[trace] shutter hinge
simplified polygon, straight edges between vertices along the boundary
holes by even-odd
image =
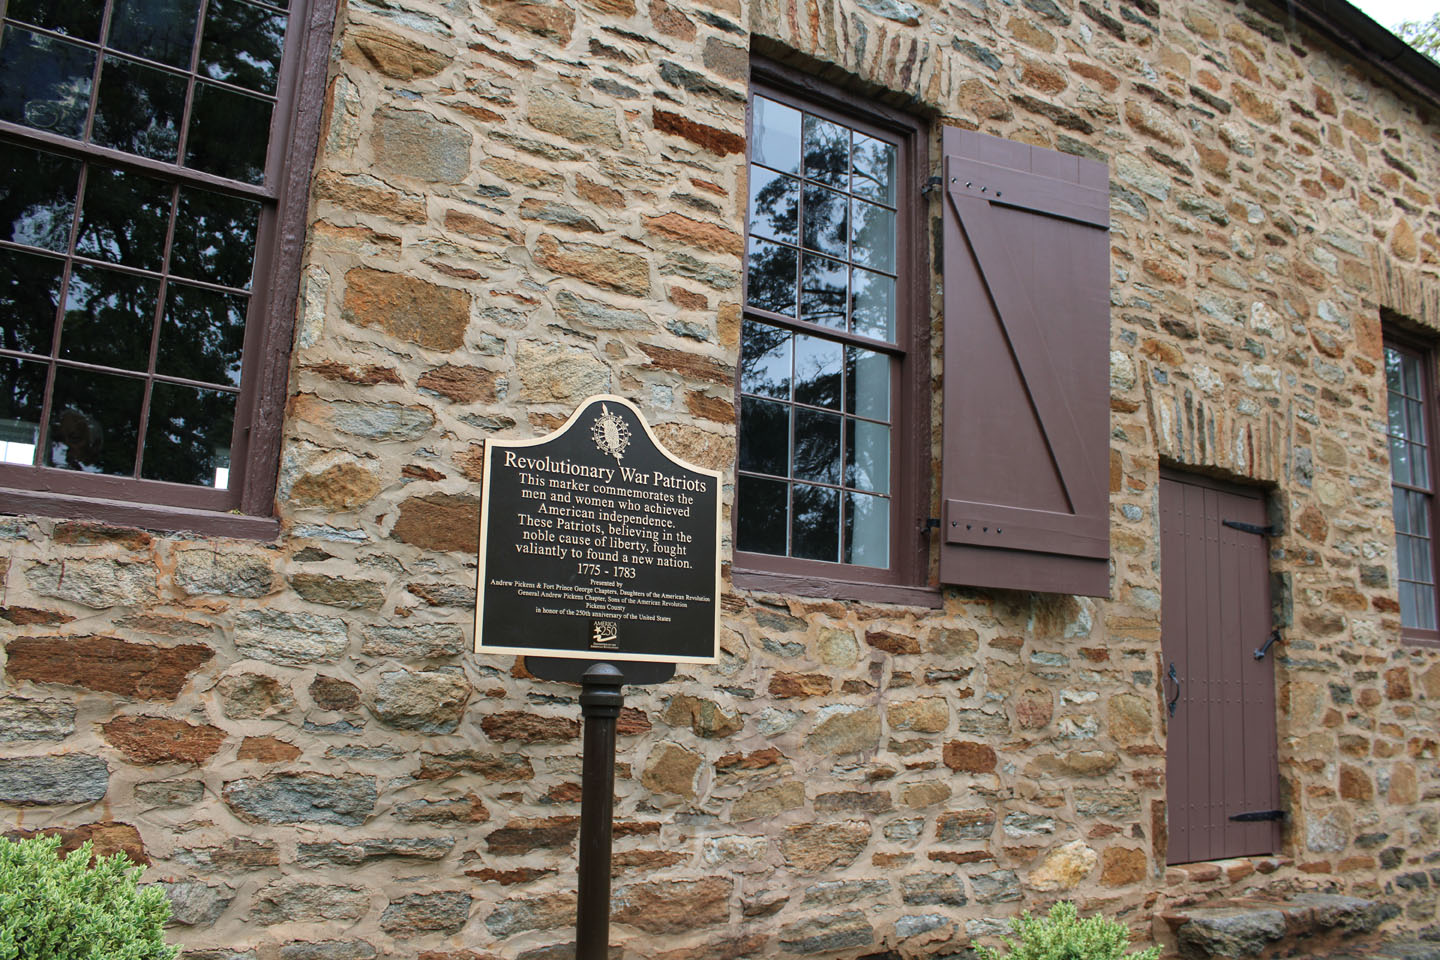
[[[941,522],[939,518],[931,517],[926,520],[924,524],[924,530],[926,531],[938,529],[941,527]]]
[[[940,188],[943,184],[943,178],[939,176],[930,176],[927,180],[925,185],[921,189],[922,195],[927,195],[933,191]]]
[[[1222,525],[1244,532],[1270,538],[1277,536],[1282,532],[1276,525],[1262,526],[1235,520],[1223,520]]]

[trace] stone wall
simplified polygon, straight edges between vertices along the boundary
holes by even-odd
[[[341,13],[302,284],[275,543],[212,540],[33,518],[0,520],[4,678],[0,698],[0,824],[12,832],[53,829],[137,856],[170,892],[187,958],[220,960],[561,958],[572,935],[580,754],[575,689],[532,679],[512,659],[471,655],[478,493],[484,438],[543,436],[588,395],[607,390],[635,400],[678,456],[721,471],[732,468],[744,198],[744,104],[750,51],[782,59],[933,119],[932,166],[943,122],[1109,161],[1112,179],[1112,600],[945,589],[940,610],[725,592],[722,662],[629,694],[619,744],[614,941],[644,960],[810,955],[954,956],[1021,908],[1069,897],[1164,938],[1155,914],[1177,899],[1253,889],[1335,889],[1394,901],[1412,926],[1433,925],[1440,839],[1440,657],[1399,644],[1379,319],[1383,307],[1438,331],[1440,129],[1430,105],[1291,23],[1231,2],[907,0],[352,0]],[[1166,871],[1157,490],[1161,462],[1267,484],[1284,529],[1272,553],[1291,622],[1279,655],[1281,767],[1290,826],[1279,858]]]

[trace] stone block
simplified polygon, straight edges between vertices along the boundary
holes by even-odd
[[[105,798],[109,784],[109,768],[102,758],[86,754],[66,754],[45,756],[0,758],[0,802],[20,806],[43,805],[77,805],[95,802]]]
[[[222,792],[225,802],[238,817],[250,823],[313,823],[354,826],[364,823],[374,812],[377,796],[375,778],[356,774],[332,775],[313,773],[278,773],[258,778],[248,778],[226,782]]]

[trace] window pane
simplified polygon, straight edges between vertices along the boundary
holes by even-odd
[[[1411,492],[1401,489],[1393,489],[1392,506],[1392,516],[1397,532],[1403,534],[1412,532],[1409,527],[1409,510],[1407,498]]]
[[[1403,353],[1401,363],[1403,392],[1410,397],[1419,397],[1421,393],[1421,375],[1419,359],[1413,355]]]
[[[77,161],[7,143],[0,143],[0,203],[0,239],[62,252],[68,249],[81,164]]]
[[[185,161],[187,165],[220,176],[254,184],[263,183],[272,107],[267,101],[222,89],[203,82],[196,85]]]
[[[1387,387],[1390,391],[1398,392],[1401,388],[1402,384],[1400,368],[1401,364],[1401,354],[1392,347],[1386,347],[1384,351],[1386,371]]]
[[[1408,399],[1404,401],[1407,419],[1406,428],[1406,438],[1414,443],[1423,444],[1427,442],[1427,432],[1425,428],[1423,405],[1419,402]]]
[[[889,529],[889,501],[883,498],[847,492],[845,514],[845,562],[876,567],[888,567]]]
[[[842,350],[841,344],[809,335],[797,334],[795,338],[795,379],[794,398],[796,402],[816,406],[838,409],[840,405]]]
[[[1417,585],[1413,589],[1416,618],[1414,626],[1420,629],[1432,630],[1436,628],[1436,611],[1435,588],[1431,586]]]
[[[17,250],[0,250],[0,347],[48,357],[55,332],[55,316],[60,304],[60,284],[65,263],[49,256],[37,256]]]
[[[1414,565],[1414,553],[1412,545],[1414,538],[1406,534],[1399,534],[1397,538],[1397,566],[1400,579],[1412,581],[1416,579]]]
[[[751,160],[786,173],[799,174],[800,155],[801,113],[795,109],[756,95],[753,108],[753,123],[754,127]]]
[[[806,114],[803,122],[804,144],[804,176],[842,189],[846,189],[849,159],[850,129]]]
[[[106,57],[101,72],[97,110],[92,140],[96,143],[157,160],[174,162],[178,157],[179,130],[183,115],[187,85],[184,78],[154,68],[143,66],[115,57]]]
[[[1426,447],[1415,444],[1407,444],[1411,473],[1411,481],[1414,485],[1425,488],[1430,488],[1429,466],[1428,455],[1429,451]]]
[[[738,480],[736,509],[738,513],[736,548],[743,551],[781,555],[786,555],[787,509],[787,484],[782,481],[770,480],[741,475]]]
[[[895,211],[860,200],[853,200],[854,211],[852,257],[855,263],[891,273],[895,273],[895,242],[896,234]]]
[[[839,491],[828,488],[797,484],[793,488],[793,512],[791,536],[792,556],[806,559],[839,562]]]
[[[1388,431],[1392,436],[1405,437],[1407,425],[1405,416],[1404,399],[1400,394],[1393,392],[1388,395],[1387,410],[1387,417]]]
[[[88,172],[76,249],[80,254],[129,266],[158,271],[163,265],[164,243],[171,203],[172,187],[160,181],[143,175],[91,165]]]
[[[134,468],[139,420],[144,390],[144,380],[62,368],[58,367],[48,429],[48,463],[52,466],[92,473],[131,475]]]
[[[886,355],[856,347],[846,347],[846,372],[848,381],[847,412],[877,420],[888,420],[891,387],[890,378],[890,360]]]
[[[890,466],[890,427],[846,418],[846,459],[844,479],[844,485],[884,494],[889,492]]]
[[[21,21],[86,40],[98,41],[104,5],[93,0],[10,0],[6,9],[6,15],[9,19]]]
[[[171,271],[177,275],[241,289],[250,287],[260,210],[260,203],[184,186],[180,191],[177,226],[171,258]]]
[[[1420,619],[1417,600],[1417,587],[1413,582],[1401,581],[1399,585],[1402,619],[1402,626],[1418,627]]]
[[[858,196],[894,206],[896,202],[896,168],[897,152],[895,146],[857,133],[855,137],[852,177],[852,191]]]
[[[1393,481],[1408,484],[1412,482],[1409,457],[1410,445],[1400,437],[1390,435],[1389,440]]]
[[[802,253],[801,268],[801,318],[810,322],[841,329],[845,329],[845,314],[847,294],[846,281],[847,270],[842,263],[810,253]]]
[[[796,408],[795,415],[794,457],[793,474],[796,478],[828,483],[840,483],[841,436],[842,418],[838,415]]]
[[[1405,497],[1409,510],[1408,526],[1407,531],[1417,539],[1428,538],[1430,531],[1429,496],[1413,491],[1407,491]],[[1422,568],[1417,567],[1414,579],[1430,579],[1429,575],[1421,575]],[[1423,551],[1428,553],[1428,546],[1417,547],[1417,556]]]
[[[742,326],[741,381],[741,392],[785,399],[790,397],[791,360],[791,334],[774,326],[747,320]]]
[[[200,71],[211,78],[269,94],[275,93],[286,29],[286,16],[237,0],[210,0],[207,10],[201,50]]]
[[[78,266],[72,272],[61,336],[60,355],[67,359],[138,371],[147,371],[159,289],[159,281],[99,268]]]
[[[851,291],[852,329],[854,333],[890,342],[895,342],[896,297],[895,282],[893,278],[858,268],[852,268]]]
[[[0,348],[46,356],[50,355],[63,275],[63,260],[0,249]]]
[[[1412,580],[1424,583],[1433,583],[1434,579],[1431,560],[1431,546],[1429,540],[1420,537],[1409,538],[1413,556],[1412,565]]]
[[[796,312],[797,251],[794,247],[783,246],[763,240],[752,238],[749,242],[746,278],[747,288],[747,302],[752,306],[794,318]]]
[[[116,0],[108,40],[110,47],[173,66],[186,69],[190,68],[198,7],[197,0]]]
[[[790,407],[786,404],[742,397],[738,462],[739,470],[769,474],[782,477],[789,475]]]
[[[243,296],[218,293],[173,282],[168,285],[167,300],[158,347],[156,371],[164,375],[212,383],[239,385],[246,313],[249,300]]]
[[[232,393],[198,389],[157,382],[153,389],[146,432],[142,471],[143,478],[213,487],[226,485],[217,481],[228,477],[236,395]]]
[[[83,134],[88,107],[96,55],[90,50],[7,24],[0,36],[0,119],[52,132],[65,137],[78,138]]]
[[[753,166],[750,169],[750,230],[752,234],[792,243],[798,243],[798,217],[800,193],[800,181]]]
[[[15,464],[34,464],[47,368],[44,364],[27,362],[0,356],[0,462]]]
[[[847,257],[847,245],[848,203],[845,195],[825,188],[806,184],[804,191],[804,202],[802,232],[803,246],[837,257]]]

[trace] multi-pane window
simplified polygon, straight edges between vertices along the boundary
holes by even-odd
[[[1387,341],[1385,355],[1388,401],[1388,434],[1391,462],[1393,507],[1402,626],[1408,634],[1427,639],[1440,639],[1436,621],[1437,603],[1435,572],[1434,507],[1434,461],[1431,446],[1432,418],[1431,353]]]
[[[0,450],[0,480],[5,485],[216,509],[235,506],[234,475],[243,471],[247,411],[258,379],[252,355],[269,278],[255,267],[274,236],[286,132],[293,106],[293,70],[301,0],[7,0],[0,35]]]
[[[751,101],[746,304],[741,349],[736,549],[741,552],[882,569],[892,566],[897,519],[895,503],[901,377],[904,366],[902,299],[907,157],[904,137],[768,89],[756,88]]]

